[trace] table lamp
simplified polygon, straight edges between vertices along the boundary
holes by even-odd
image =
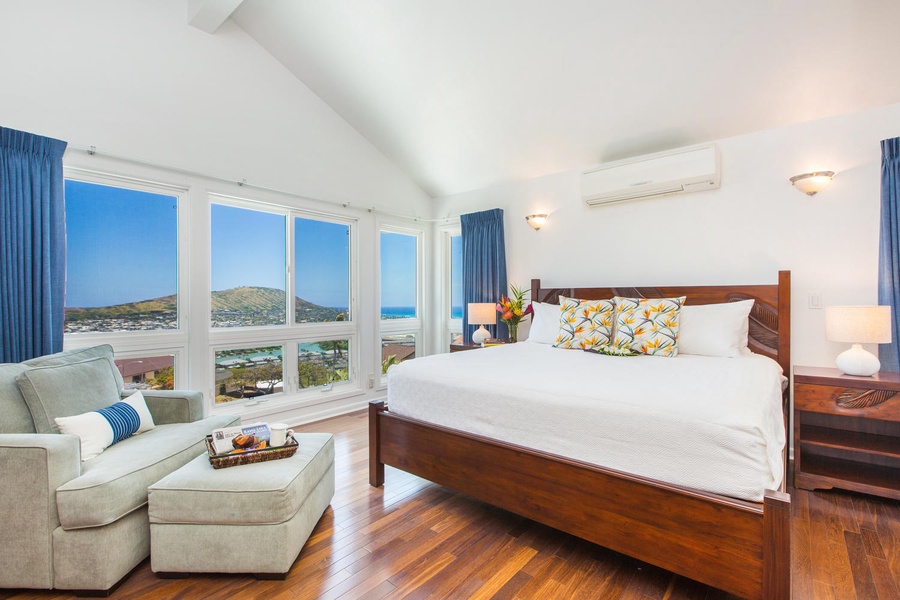
[[[468,323],[472,325],[481,325],[472,335],[472,341],[477,344],[483,344],[485,340],[490,338],[492,334],[483,326],[489,324],[496,324],[497,315],[495,303],[468,303]]]
[[[865,376],[872,376],[880,370],[880,361],[876,356],[862,348],[861,343],[872,343],[879,344],[891,342],[891,310],[889,306],[831,306],[825,308],[826,338],[831,341],[852,343],[851,348],[840,354],[836,360],[836,367],[846,375]]]

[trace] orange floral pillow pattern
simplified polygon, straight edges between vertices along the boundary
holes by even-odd
[[[576,349],[594,349],[611,343],[614,319],[615,305],[612,300],[582,300],[560,297],[560,329],[554,346],[559,348]]]
[[[685,300],[683,296],[676,298],[644,299],[619,297],[614,298],[616,314],[616,326],[613,344],[618,347],[626,347],[644,354],[667,357],[677,356],[677,338],[679,327],[680,312]]]

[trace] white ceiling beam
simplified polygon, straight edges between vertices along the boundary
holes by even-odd
[[[188,20],[189,24],[210,34],[215,33],[221,26],[242,3],[244,0],[188,0]]]

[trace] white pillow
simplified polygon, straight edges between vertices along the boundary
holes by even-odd
[[[54,418],[61,434],[77,435],[80,439],[82,462],[96,457],[108,447],[132,435],[142,433],[156,427],[141,392],[137,392],[104,409],[73,416]]]
[[[681,320],[678,335],[678,353],[720,357],[738,357],[746,351],[748,344],[749,321],[748,317],[755,300],[750,299],[736,302],[702,305],[684,305],[681,310]]]
[[[536,302],[532,302],[532,307],[533,311],[531,324],[528,337],[526,341],[531,343],[550,344],[554,343],[559,332],[560,305],[554,304]]]

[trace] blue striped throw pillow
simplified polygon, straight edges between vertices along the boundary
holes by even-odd
[[[134,435],[153,429],[155,425],[142,394],[136,392],[121,401],[99,410],[69,417],[56,417],[55,421],[61,434],[77,435],[80,439],[82,461],[89,460],[97,456],[110,446]]]
[[[134,434],[140,426],[140,417],[135,409],[125,402],[118,402],[108,407],[95,411],[103,416],[112,428],[113,436],[112,444],[118,443]]]

